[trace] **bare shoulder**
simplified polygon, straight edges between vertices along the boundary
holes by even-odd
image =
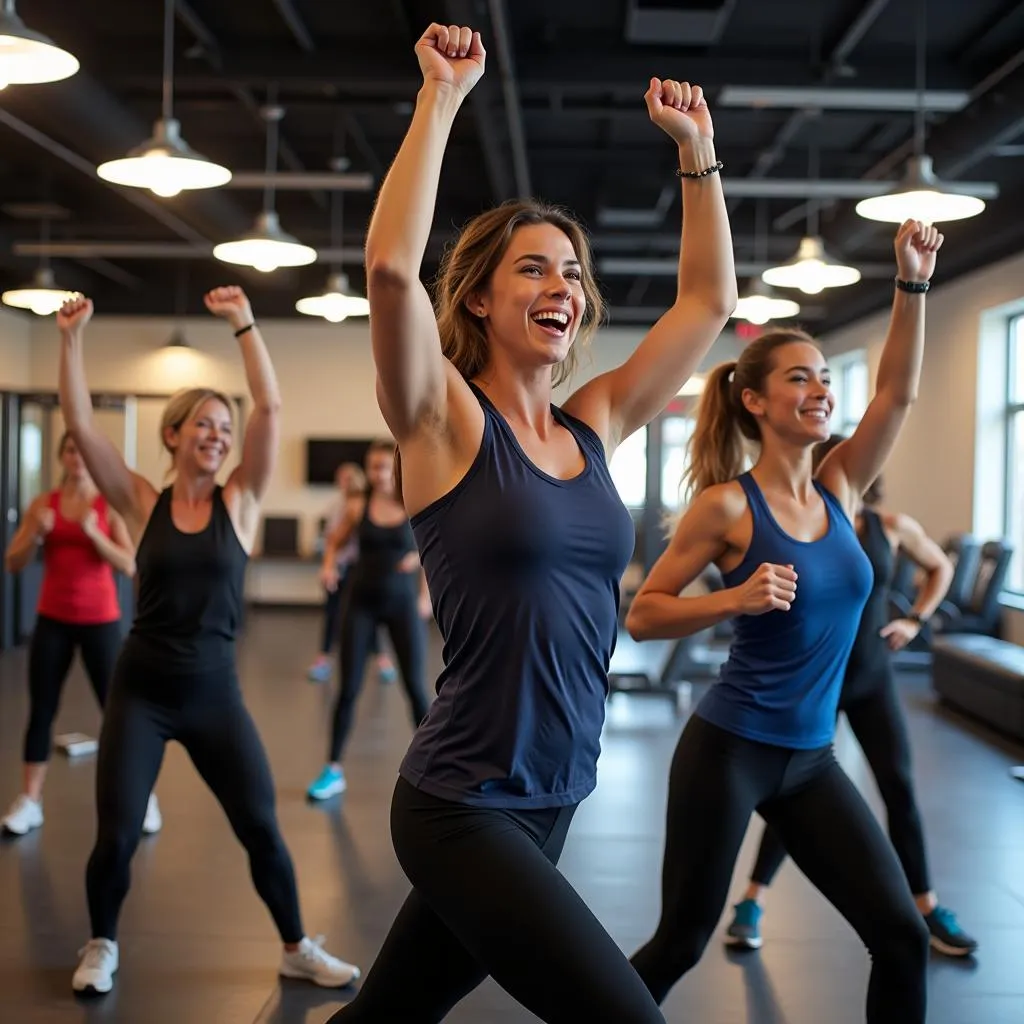
[[[908,537],[918,537],[923,535],[924,531],[920,524],[912,517],[904,513],[884,511],[879,510],[879,514],[884,528],[889,534],[901,541]]]
[[[707,487],[694,499],[680,520],[675,534],[685,541],[685,534],[692,531],[704,534],[714,534],[724,538],[735,524],[741,520],[747,509],[747,502],[745,494],[740,484],[734,481]]]

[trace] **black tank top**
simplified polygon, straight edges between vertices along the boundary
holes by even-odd
[[[865,606],[847,666],[841,700],[854,699],[869,692],[882,681],[891,670],[890,654],[887,640],[880,636],[880,632],[889,621],[889,588],[895,561],[891,545],[884,529],[881,516],[865,507],[861,512],[862,528],[859,537],[872,568],[872,588]]]
[[[408,518],[395,526],[381,526],[372,522],[369,516],[370,500],[368,496],[363,516],[358,527],[358,557],[353,568],[352,587],[353,596],[362,601],[377,601],[416,593],[418,574],[399,571],[397,566],[409,553],[416,550],[415,538]]]
[[[233,663],[236,634],[242,617],[244,576],[248,557],[239,540],[223,500],[222,487],[214,491],[210,521],[204,529],[194,534],[180,532],[173,522],[171,512],[171,487],[161,492],[139,544],[136,557],[137,575],[136,615],[125,645],[125,653],[148,659],[156,670],[178,673],[205,672]]]

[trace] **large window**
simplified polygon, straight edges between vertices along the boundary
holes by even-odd
[[[1006,421],[1006,469],[1005,480],[1004,533],[1015,549],[1007,581],[1007,589],[1024,594],[1024,486],[1024,316],[1017,316],[1009,322]]]
[[[835,405],[832,418],[832,433],[847,436],[857,427],[866,410],[870,395],[870,387],[868,367],[865,352],[855,352],[831,362],[832,380],[832,390],[835,397]]]

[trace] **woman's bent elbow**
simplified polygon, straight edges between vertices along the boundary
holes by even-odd
[[[625,628],[632,639],[639,642],[649,638],[649,625],[645,618],[642,600],[635,599],[628,610],[625,619]]]

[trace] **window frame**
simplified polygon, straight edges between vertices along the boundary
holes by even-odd
[[[1024,415],[1024,396],[1016,396],[1017,351],[1019,342],[1024,341],[1024,312],[1007,318],[1005,357],[1006,381],[1004,395],[1003,427],[1004,431],[1003,470],[1003,534],[1014,546],[1014,563],[1011,567],[1004,592],[1024,597],[1024,585],[1011,585],[1018,566],[1017,560],[1024,557],[1024,536],[1019,538],[1012,535],[1013,519],[1013,498],[1015,479],[1015,462],[1020,462],[1015,449],[1017,417]]]

